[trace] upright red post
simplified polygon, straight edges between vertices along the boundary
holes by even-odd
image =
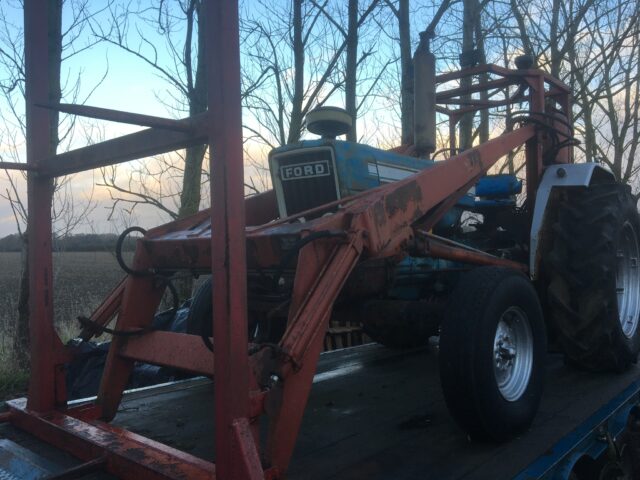
[[[40,412],[53,410],[56,402],[55,380],[56,350],[57,335],[53,326],[53,286],[51,241],[52,235],[52,222],[51,213],[53,193],[53,181],[49,178],[42,178],[30,171],[27,179],[29,213],[28,218],[29,309],[29,322],[31,353],[31,371],[28,401],[28,408]],[[46,104],[49,100],[50,68],[49,70],[51,0],[24,0],[24,10],[26,125],[26,152],[28,165],[35,167],[50,155],[51,128],[58,128],[52,124],[51,111],[36,107],[35,104]]]
[[[526,176],[527,182],[526,186],[527,192],[527,201],[532,207],[535,203],[535,200],[543,168],[543,161],[542,157],[543,151],[541,139],[541,132],[537,132],[536,136],[526,142]],[[534,118],[539,119],[540,117],[534,114],[545,112],[545,88],[544,77],[541,73],[537,75],[530,77],[530,93],[529,97],[530,109]]]
[[[216,365],[214,378],[216,477],[224,480],[262,477],[262,471],[255,445],[249,430],[249,373],[247,335],[245,229],[242,127],[241,115],[238,1],[224,0],[207,0],[206,7],[208,96],[210,168],[211,174],[211,197],[213,309],[213,332]]]

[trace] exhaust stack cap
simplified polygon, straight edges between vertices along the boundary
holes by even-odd
[[[529,55],[521,55],[515,58],[515,64],[517,69],[520,70],[527,70],[533,68],[534,64],[534,60],[533,56]]]
[[[346,134],[351,130],[353,123],[353,119],[346,110],[338,107],[326,106],[322,106],[311,110],[306,116],[306,127],[309,132],[320,135],[324,138],[333,139],[340,135]]]

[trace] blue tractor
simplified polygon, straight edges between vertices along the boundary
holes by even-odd
[[[305,268],[297,255],[311,243],[349,236],[342,223],[336,231],[318,230],[317,224],[333,224],[331,219],[367,214],[362,235],[381,231],[390,220],[404,215],[411,218],[405,229],[391,231],[388,248],[375,244],[375,255],[362,255],[332,305],[331,319],[358,320],[370,338],[391,348],[414,348],[437,338],[441,384],[448,407],[460,425],[474,438],[505,440],[527,428],[535,416],[541,396],[548,343],[564,353],[569,363],[591,370],[622,371],[635,361],[640,351],[640,222],[630,187],[618,183],[610,172],[596,163],[574,163],[569,88],[521,59],[516,71],[488,64],[435,77],[435,59],[422,42],[414,58],[414,144],[389,151],[336,139],[349,130],[353,119],[342,109],[321,106],[307,115],[306,128],[321,139],[306,140],[274,149],[269,156],[273,221],[258,228],[270,233],[261,248],[281,252],[278,264],[260,262],[251,239],[247,276],[250,343],[275,349],[292,334],[288,318],[297,274]],[[464,113],[527,102],[530,108],[511,118],[501,135],[461,153],[456,148],[456,124]],[[193,301],[190,332],[211,337],[211,287],[209,283]],[[488,167],[522,146],[525,183],[512,174],[487,174]],[[434,153],[436,149],[436,111],[449,115],[449,159],[441,163]],[[448,83],[482,74],[490,75],[488,83],[477,82],[467,89]],[[490,100],[473,99],[472,92],[501,91]],[[408,210],[418,204],[431,205],[427,211]],[[385,198],[384,203],[366,203],[373,198]],[[449,87],[436,93],[436,83]]]
[[[622,371],[635,362],[640,351],[640,221],[629,187],[617,183],[610,172],[598,164],[573,162],[574,140],[567,113],[570,106],[568,88],[547,77],[550,86],[538,100],[526,78],[532,64],[521,59],[517,71],[491,66],[480,66],[511,81],[518,75],[520,84],[513,96],[484,104],[483,109],[528,100],[531,110],[512,121],[537,126],[537,146],[527,145],[526,193],[522,181],[512,174],[487,174],[468,186],[452,203],[439,205],[446,213],[422,232],[419,223],[413,226],[414,232],[435,241],[441,250],[425,256],[430,246],[406,247],[400,256],[364,261],[355,269],[334,308],[333,318],[357,318],[370,338],[391,348],[411,348],[427,344],[430,338],[438,338],[441,382],[447,404],[459,424],[474,438],[505,440],[528,426],[534,417],[541,396],[547,344],[564,353],[569,364],[595,371]],[[436,82],[434,57],[420,46],[415,57],[415,141],[410,147],[388,151],[336,139],[349,130],[352,120],[343,109],[323,106],[308,114],[306,128],[322,138],[303,141],[274,149],[268,159],[280,217],[297,216],[300,222],[315,216],[315,210],[331,204],[337,212],[343,200],[435,167],[439,161],[434,158],[436,111],[451,112],[439,104],[456,97],[452,103],[468,110],[480,109],[478,100],[462,97],[462,90],[455,88],[436,96],[436,84],[450,80],[446,74]],[[459,115],[451,115],[449,133],[454,136]],[[541,158],[537,171],[528,159],[537,155]],[[458,154],[452,137],[449,156]],[[491,257],[483,267],[483,254]],[[458,254],[449,256],[448,246]]]
[[[317,140],[305,140],[272,150],[269,156],[269,165],[280,216],[284,218],[356,195],[361,192],[400,180],[435,165],[435,160],[412,156],[334,138],[350,129],[351,120],[346,111],[335,107],[321,107],[309,113],[306,124],[309,131],[323,136]],[[354,314],[361,320],[365,333],[377,342],[393,348],[409,348],[425,345],[431,337],[437,335],[446,301],[461,272],[466,270],[465,266],[453,261],[408,255],[397,263],[379,262],[360,268],[350,283],[345,297],[351,299],[358,295],[360,300]],[[522,182],[514,175],[498,174],[484,176],[447,213],[432,230],[434,234],[468,246],[516,260],[525,260],[528,233],[522,230],[524,219],[515,199],[522,191]]]

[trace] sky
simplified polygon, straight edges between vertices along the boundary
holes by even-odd
[[[71,54],[75,49],[83,46],[94,35],[87,28],[79,33],[73,47],[63,52],[62,82],[70,85],[80,76],[79,103],[94,106],[163,117],[176,118],[187,116],[174,109],[173,88],[158,72],[134,55],[108,43],[99,43],[86,50]],[[90,171],[74,175],[70,187],[80,207],[87,202],[89,195],[94,206],[86,220],[77,227],[76,232],[110,233],[119,231],[131,224],[140,224],[146,228],[168,221],[169,217],[153,207],[138,206],[134,218],[128,218],[126,214],[109,218],[112,202],[109,190],[94,185],[101,180],[99,171]],[[131,46],[135,48],[141,47],[149,55],[157,54],[158,64],[171,65],[172,59],[168,54],[162,37],[155,26],[129,23],[130,32],[141,31],[146,42],[134,39]],[[91,121],[91,142],[115,137],[136,131],[139,127],[109,122]],[[0,8],[16,38],[23,21],[19,0],[0,0]],[[17,232],[18,228],[9,201],[0,198],[0,237]],[[74,10],[70,7],[80,4],[85,0],[65,0],[62,31],[67,31],[73,22]],[[16,148],[24,162],[24,141],[13,142],[0,136],[0,156],[6,148]],[[87,144],[87,135],[78,127],[70,145],[63,146],[61,150],[81,147]],[[254,158],[264,159],[266,154],[265,148],[249,144],[247,154]],[[257,0],[243,0],[241,8],[254,14],[262,8]],[[119,177],[125,181],[137,164],[131,163],[118,166]],[[111,19],[103,12],[95,17],[97,24],[94,28],[108,28]],[[14,123],[5,105],[0,100],[0,121]],[[103,0],[89,0],[90,8],[99,10],[108,3]],[[19,174],[14,175],[21,187],[21,197],[26,198],[26,187]],[[8,186],[4,173],[0,173],[0,191],[4,191]],[[147,4],[144,0],[131,3],[134,7]],[[258,183],[264,183],[266,174],[262,170]],[[257,172],[249,165],[245,165],[248,174]],[[71,29],[67,37],[73,36],[76,31]],[[182,33],[178,28],[175,33],[180,37]],[[13,157],[4,159],[13,162]],[[67,97],[62,101],[71,102]]]
[[[77,75],[81,75],[80,98],[86,98],[85,104],[94,106],[164,117],[175,117],[176,113],[162,103],[169,100],[166,82],[151,69],[133,55],[124,52],[116,46],[101,43],[93,46],[89,49],[71,56],[63,62],[61,77],[72,83]],[[72,189],[80,204],[86,203],[86,199],[89,195],[97,205],[91,212],[90,218],[79,226],[78,231],[87,232],[108,233],[122,229],[125,221],[117,217],[112,221],[108,221],[110,201],[108,192],[103,188],[92,188],[93,183],[100,180],[98,171],[90,171],[74,175],[72,182]],[[105,139],[119,136],[141,129],[139,127],[109,122],[94,121],[93,125]],[[8,201],[0,198],[0,237],[17,232],[17,226]],[[143,223],[148,227],[168,219],[151,208],[140,208],[136,216],[132,221]],[[13,5],[10,1],[4,6],[8,19],[14,26],[22,25],[22,13],[19,8],[9,8]],[[75,134],[72,147],[78,148],[87,144],[86,136],[80,131]],[[72,16],[69,8],[65,8],[63,15],[63,30],[69,26]],[[8,185],[5,179],[0,174],[0,188],[4,191]],[[101,6],[102,0],[92,0],[91,5]],[[89,32],[83,32],[83,40],[89,36]],[[157,48],[161,56],[163,48]]]
[[[170,107],[175,103],[171,97],[172,88],[155,70],[135,56],[107,43],[98,43],[90,48],[71,55],[63,61],[61,76],[64,83],[72,84],[79,75],[81,79],[79,103],[118,110],[174,118],[183,116]],[[111,233],[127,227],[129,223],[139,223],[146,228],[168,221],[168,217],[152,207],[136,207],[137,215],[131,219],[118,215],[113,220],[108,218],[112,203],[109,192],[105,188],[91,187],[100,181],[100,174],[97,170],[74,175],[70,188],[81,207],[90,195],[95,206],[86,221],[78,225],[77,232]],[[140,44],[147,54],[152,52],[150,45],[154,46],[158,55],[158,63],[167,65],[171,62],[162,39],[155,28],[142,24],[129,24],[132,33],[137,28],[142,32],[148,44],[133,42],[133,48]],[[93,143],[98,138],[111,138],[135,131],[140,128],[116,123],[92,121]],[[20,30],[22,23],[22,13],[18,0],[0,0],[0,8],[15,32]],[[0,198],[0,237],[17,232],[18,227],[8,201]],[[63,12],[63,32],[69,28],[73,20],[72,6],[83,0],[66,0]],[[260,3],[255,0],[244,0],[241,9],[255,15],[260,15]],[[63,148],[77,148],[87,144],[86,135],[77,128],[72,143]],[[267,156],[264,147],[250,144],[248,153],[251,157],[263,159]],[[86,29],[79,33],[74,45],[82,46],[92,37],[91,32]],[[119,177],[125,179],[136,164],[126,164],[119,167]],[[103,13],[97,17],[97,28],[107,28],[110,19]],[[13,122],[4,105],[0,102],[0,120]],[[90,0],[89,6],[99,9],[107,4],[104,0]],[[25,186],[19,174],[15,174],[21,189],[21,195],[26,199]],[[5,176],[0,173],[0,191],[4,191],[8,186]],[[16,147],[24,161],[24,144],[17,143]],[[8,146],[3,144],[0,136],[0,154]],[[63,58],[74,50],[69,48],[63,54]],[[246,166],[248,172],[255,172],[250,166]],[[266,174],[262,172],[261,179],[263,184]],[[137,6],[147,2],[131,2]],[[73,29],[67,37],[73,35]]]
[[[73,8],[86,3],[95,13],[110,3],[138,8],[148,15],[148,23],[141,22],[140,16],[128,16],[122,25],[128,26],[133,49],[140,47],[148,54],[157,52],[159,64],[173,66],[157,24],[157,15],[144,6],[159,4],[177,6],[178,1],[142,0],[64,0],[63,31],[70,29],[65,38],[78,37],[71,45],[81,50],[69,57],[70,48],[66,50],[61,76],[68,90],[80,78],[78,103],[152,115],[177,118],[185,115],[175,110],[176,103],[170,92],[176,91],[147,64],[116,46],[103,42],[82,51],[87,41],[94,37],[91,31],[72,28]],[[399,69],[397,41],[397,21],[389,8],[381,8],[374,21],[367,21],[359,33],[360,51],[368,50],[367,58],[359,65],[358,100],[371,84],[376,86],[358,111],[358,134],[360,142],[383,148],[397,145],[399,121]],[[290,29],[288,24],[290,0],[240,0],[243,38],[242,50],[243,74],[254,79],[272,66],[270,44],[260,32],[267,30],[276,43],[273,50],[278,52],[285,99],[290,92],[294,69],[289,46]],[[80,206],[90,196],[95,207],[76,231],[106,233],[117,232],[135,223],[147,228],[170,219],[155,209],[139,209],[135,218],[118,215],[113,219],[108,218],[109,208],[113,203],[108,190],[94,185],[101,180],[99,170],[75,175],[69,186]],[[312,85],[336,50],[342,38],[334,24],[320,16],[309,35],[312,47],[306,51],[305,82]],[[437,69],[441,73],[457,68],[460,48],[461,2],[454,1],[437,30],[431,45],[438,60]],[[81,121],[71,139],[59,151],[74,148],[135,131],[138,127],[99,121]],[[24,141],[7,104],[0,94],[0,160],[13,161],[12,152],[24,162]],[[0,0],[0,19],[7,19],[6,23],[0,22],[0,49],[15,45],[20,52],[22,16],[21,0]],[[275,109],[275,76],[268,73],[257,102],[244,110],[244,126],[269,131],[256,120],[266,121]],[[504,35],[504,29],[489,33],[485,39],[489,62],[503,64],[522,49],[517,35]],[[414,47],[418,39],[417,33],[429,23],[440,0],[412,0],[411,28]],[[250,129],[245,127],[245,176],[261,174],[260,180],[268,182],[268,174],[250,166],[252,158],[263,163],[269,149],[252,138]],[[0,198],[0,237],[18,230],[8,201]],[[345,0],[331,0],[326,8],[333,14],[337,24],[345,25]],[[114,24],[105,10],[93,17],[93,28],[98,31]],[[141,163],[134,162],[118,167],[118,178],[126,181]],[[487,7],[499,17],[508,9],[508,2],[488,2]],[[342,106],[343,89],[339,86],[327,104]],[[178,180],[164,176],[162,182],[155,184],[145,181],[144,185],[166,188],[165,183],[176,185]],[[166,26],[178,36],[184,34],[184,23]],[[0,196],[9,188],[4,172],[0,172]],[[7,78],[0,52],[0,87]],[[14,99],[19,114],[23,103],[18,90]],[[443,143],[449,130],[439,129]],[[335,68],[339,72],[344,66],[342,57]],[[22,198],[26,197],[22,181],[19,188]],[[506,22],[507,30],[515,26]],[[589,49],[588,59],[595,53]],[[6,135],[13,129],[14,137]],[[361,9],[368,3],[362,0]],[[307,9],[312,2],[304,2]],[[62,101],[71,102],[69,96]],[[631,1],[626,8],[633,8]],[[584,46],[589,47],[588,38]]]
[[[80,75],[80,103],[100,107],[166,117],[184,116],[172,109],[171,86],[150,67],[139,59],[116,46],[105,43],[99,43],[91,48],[72,55],[63,62],[62,79],[71,85]],[[136,218],[130,219],[120,215],[110,220],[108,216],[112,203],[109,192],[105,188],[91,187],[100,181],[100,172],[95,171],[75,174],[70,187],[81,205],[90,195],[95,207],[76,231],[104,233],[118,232],[132,224],[139,224],[147,228],[170,219],[154,208],[138,208]],[[387,98],[371,96],[378,105],[365,105],[362,109],[373,121],[360,121],[357,133],[368,143],[387,142],[396,137],[397,95],[397,85],[393,84],[396,91]],[[71,144],[63,148],[77,148],[86,144],[90,136],[90,142],[119,136],[140,129],[122,124],[92,121],[86,128],[91,134],[86,136],[81,128],[77,129]],[[171,60],[156,28],[142,24],[129,23],[130,31],[135,32],[137,27],[148,43],[139,43],[148,54],[155,46],[160,64],[170,64]],[[0,238],[18,230],[8,201],[0,198]],[[0,0],[0,8],[17,32],[22,24],[22,13],[18,0]],[[267,16],[277,14],[265,11],[259,0],[242,0],[241,15]],[[70,6],[80,4],[85,0],[66,0],[63,16],[63,32],[70,26],[73,17]],[[264,146],[248,142],[246,156],[264,160],[267,150]],[[386,52],[390,39],[375,41],[376,52],[386,60],[393,58],[393,52]],[[111,24],[109,17],[103,11],[96,19],[95,29],[106,28]],[[120,178],[125,179],[137,164],[133,163],[118,168]],[[83,30],[74,44],[81,47],[91,36],[91,32]],[[425,10],[417,12],[414,18],[418,25],[432,14]],[[331,54],[332,45],[324,43],[325,39],[320,37],[321,53],[326,56]],[[107,4],[105,0],[89,0],[89,6],[99,9]],[[0,173],[0,193],[8,187],[6,181]],[[342,96],[338,95],[329,104],[340,105]],[[288,5],[287,0],[274,0],[278,7]],[[145,5],[148,0],[135,0],[130,5]],[[0,136],[0,155],[7,146]],[[246,174],[256,173],[249,165],[245,165]],[[5,108],[0,100],[0,122]],[[245,122],[253,121],[245,113]],[[269,177],[262,171],[262,180]],[[24,145],[16,145],[20,152]]]

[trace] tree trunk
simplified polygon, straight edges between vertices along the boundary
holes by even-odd
[[[550,45],[549,43],[551,60],[550,71],[551,76],[560,79],[560,67],[562,58],[561,57],[558,43],[559,41],[559,31],[560,0],[553,0],[552,7],[552,17],[550,27]]]
[[[486,64],[486,59],[481,19],[481,15],[476,15],[475,36],[476,46],[478,53],[479,64]],[[479,137],[479,141],[481,144],[488,141],[490,128],[489,123],[489,109],[484,109],[480,111]],[[489,101],[489,92],[485,90],[480,92],[480,100],[485,101]],[[479,83],[487,83],[489,79],[487,74],[481,74],[479,77]]]
[[[474,65],[468,63],[473,54],[476,20],[478,13],[478,0],[464,0],[463,5],[464,9],[463,14],[463,31],[462,54],[463,59],[461,66],[463,69]],[[459,148],[463,151],[471,147],[473,142],[473,133],[474,115],[472,112],[463,115],[459,123]],[[462,88],[469,88],[472,84],[472,77],[466,77],[461,80],[460,84]],[[461,99],[466,100],[471,99],[471,95],[463,95]]]
[[[201,186],[202,164],[206,148],[205,144],[186,148],[182,189],[180,197],[180,207],[178,213],[178,219],[194,214],[199,210],[201,197]],[[188,21],[192,28],[195,23],[194,14],[198,19],[198,27],[197,38],[198,44],[197,63],[195,71],[195,81],[188,82],[188,91],[189,115],[193,116],[205,112],[207,108],[205,41],[206,28],[204,15],[200,15],[201,2],[195,2]],[[190,37],[188,35],[185,50],[185,61],[192,65],[194,60],[191,58]]]
[[[287,143],[292,143],[296,142],[300,139],[302,124],[302,110],[304,90],[304,65],[305,61],[303,40],[302,35],[302,4],[303,0],[293,0],[293,36],[292,41],[293,45],[294,65],[294,91],[292,101],[291,115],[289,133]]]
[[[398,10],[399,35],[400,43],[401,67],[401,126],[402,144],[413,144],[414,140],[414,127],[413,123],[414,115],[414,97],[413,74],[413,65],[411,49],[409,11],[409,0],[400,0]]]
[[[206,53],[206,32],[205,15],[201,15],[202,7],[200,0],[192,0],[187,16],[188,32],[185,44],[185,61],[192,69],[193,63],[191,44],[191,34],[195,24],[198,24],[197,37],[198,48],[195,75],[188,74],[187,82],[189,111],[190,117],[207,111]],[[202,165],[207,146],[203,144],[187,148],[185,154],[184,170],[178,218],[184,218],[196,213],[200,210],[202,175]],[[179,298],[183,300],[192,297],[193,283],[193,277],[185,277],[175,281],[175,285]]]
[[[25,369],[29,367],[29,290],[28,259],[28,240],[26,231],[22,238],[23,242],[21,250],[21,263],[22,263],[20,280],[16,323],[13,338],[13,356],[18,366]]]
[[[349,0],[348,9],[348,25],[346,55],[345,90],[345,107],[347,112],[351,115],[353,123],[351,130],[346,134],[346,139],[353,142],[357,142],[357,114],[356,97],[357,75],[358,39],[358,0]]]

